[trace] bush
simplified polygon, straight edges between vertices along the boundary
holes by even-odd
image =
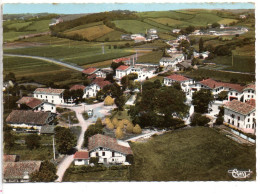
[[[112,123],[116,128],[118,124],[118,119],[116,117],[112,119]]]
[[[132,133],[133,131],[134,126],[130,121],[127,125],[126,130],[127,133]]]
[[[112,130],[116,127],[110,122],[106,124],[106,128],[110,130]]]
[[[198,113],[194,113],[191,119],[191,126],[206,126],[210,121],[210,119],[209,118]]]
[[[223,116],[218,116],[215,122],[216,125],[222,125],[224,120]]]
[[[99,159],[98,157],[91,157],[89,161],[89,163],[92,163],[96,165],[97,163],[98,165]]]
[[[26,135],[25,141],[25,145],[26,143],[27,148],[32,149],[40,147],[40,141],[41,137],[39,135],[35,134],[31,134],[27,136]]]
[[[124,129],[124,124],[122,120],[120,121],[119,121],[117,126],[115,127],[121,127],[119,128]]]
[[[141,134],[142,133],[142,129],[141,128],[137,123],[133,129],[133,133],[137,134]]]
[[[118,126],[115,132],[115,135],[117,139],[121,139],[123,136],[123,132],[121,128],[119,127]]]
[[[112,97],[108,96],[107,96],[104,101],[104,105],[107,106],[112,106],[114,103],[114,99]]]

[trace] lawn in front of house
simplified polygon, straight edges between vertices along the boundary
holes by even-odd
[[[70,111],[68,112],[62,113],[60,117],[61,120],[67,123],[73,124],[77,124],[79,122],[76,116],[76,113],[74,111]]]

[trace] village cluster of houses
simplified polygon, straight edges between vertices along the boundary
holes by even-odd
[[[201,81],[196,81],[190,78],[177,74],[173,74],[164,78],[164,85],[171,86],[175,82],[180,83],[182,89],[186,94],[187,98],[192,99],[193,93],[202,89],[206,89],[211,91],[215,99],[217,98],[219,94],[223,91],[227,91],[227,100],[222,101],[222,105],[224,106],[224,122],[232,127],[242,131],[242,132],[247,133],[255,134],[256,124],[255,119],[255,115],[256,107],[255,109],[256,91],[255,85],[254,83],[244,86],[238,84],[228,83],[216,81],[212,79],[205,79]]]
[[[121,35],[121,39],[124,40],[134,40],[136,43],[141,42],[148,42],[159,38],[158,34],[156,33],[158,33],[156,29],[150,29],[147,31],[146,29],[146,34],[139,33],[133,34],[125,34]]]

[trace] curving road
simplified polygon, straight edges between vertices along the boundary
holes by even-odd
[[[107,113],[115,107],[113,106],[104,106],[104,102],[96,104],[90,105],[80,104],[80,106],[75,106],[69,107],[71,106],[67,106],[65,107],[67,108],[72,110],[75,111],[77,118],[79,121],[79,126],[81,126],[81,133],[77,141],[77,144],[76,149],[81,151],[84,140],[84,134],[87,129],[89,125],[94,124],[98,117],[102,119],[103,118],[110,113]],[[57,173],[58,178],[55,182],[62,182],[62,181],[64,174],[69,167],[73,161],[73,155],[67,155],[57,167]],[[93,117],[89,118],[88,120],[84,120],[82,113],[85,111],[90,110],[88,109],[93,109],[94,114]],[[63,106],[60,107],[64,107],[66,106]]]
[[[36,59],[52,63],[66,67],[74,70],[82,72],[85,69],[76,65],[74,65],[67,63],[63,62],[53,59],[44,57],[36,56],[27,55],[11,54],[4,54],[4,56],[19,57],[29,58]]]

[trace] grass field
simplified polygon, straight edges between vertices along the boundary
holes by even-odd
[[[39,83],[47,83],[48,81],[52,81],[56,83],[57,84],[64,82],[64,80],[77,81],[81,78],[81,73],[58,65],[46,62],[39,60],[26,58],[14,57],[4,57],[3,60],[3,66],[4,64],[3,73],[4,75],[10,72],[11,72],[15,73],[16,77],[20,80],[23,76],[24,77],[29,80],[33,80]]]
[[[151,52],[145,55],[138,57],[137,62],[140,63],[146,63],[159,64],[159,62],[163,54],[163,52],[161,51],[155,51]]]
[[[147,18],[163,18],[167,17],[179,20],[186,20],[190,19],[194,17],[194,13],[190,14],[192,13],[185,13],[181,11],[153,11],[149,12],[141,12],[136,14],[140,17]]]
[[[131,145],[134,155],[134,160],[135,164],[130,168],[130,180],[135,181],[225,181],[235,180],[227,172],[231,168],[244,169],[251,169],[254,173],[256,169],[256,158],[255,147],[246,147],[238,144],[210,128],[198,127],[171,132],[164,135],[155,137],[146,143],[132,143]],[[250,180],[255,180],[256,175],[255,172]]]
[[[148,30],[152,28],[154,28],[156,27],[152,25],[147,23],[136,20],[116,20],[112,22],[119,28],[125,29],[127,32],[134,33],[146,33],[146,30]],[[163,32],[167,31],[169,30],[158,28],[157,29],[157,30]]]
[[[93,40],[97,38],[101,37],[108,33],[113,31],[114,30],[110,28],[105,25],[98,25],[94,26],[82,29],[75,30],[65,33],[65,34],[69,35],[73,35],[78,34],[89,40]]]
[[[93,63],[110,59],[112,59],[133,54],[132,50],[126,49],[108,49],[108,47],[105,47],[105,54],[102,54],[102,49],[101,44],[86,44],[89,46],[82,45],[76,46],[70,45],[69,47],[64,45],[42,46],[25,48],[15,49],[4,50],[5,53],[18,54],[38,56],[53,58],[62,61],[73,63],[80,65],[84,65]]]
[[[48,31],[49,30],[49,26],[50,20],[41,20],[39,21],[35,21],[29,22],[23,21],[25,22],[18,22],[14,21],[6,23],[6,26],[4,22],[4,28],[15,28],[18,30],[22,28],[23,28],[23,30],[22,32],[12,31],[4,32],[3,35],[3,40],[6,42],[17,40],[19,37],[20,36],[31,34],[39,33]]]
[[[84,29],[90,27],[101,25],[104,23],[101,21],[99,22],[95,22],[82,25],[80,25],[78,26],[65,31],[65,32],[69,32],[77,30]]]
[[[121,39],[121,35],[125,33],[118,31],[112,31],[96,39],[96,41],[120,41]]]
[[[151,20],[156,21],[154,22],[160,23],[164,25],[168,25],[172,27],[175,27],[179,25],[183,25],[181,26],[185,25],[185,23],[184,21],[174,19],[170,18],[151,18]],[[186,25],[188,26],[189,24],[188,22]]]
[[[224,18],[226,19],[223,19],[217,22],[220,24],[227,25],[228,25],[233,22],[237,22],[239,20],[234,19],[230,19]]]
[[[15,154],[20,156],[20,160],[48,160],[52,158],[53,157],[52,142],[52,135],[42,135],[40,136],[41,138],[40,142],[41,146],[39,148],[30,150],[31,149],[28,149],[24,143],[16,143],[15,145],[14,147],[8,150],[9,149],[5,149],[4,152],[6,154]],[[16,142],[19,140],[20,141],[25,141],[25,137],[29,134],[26,134],[22,133],[23,134],[14,133],[15,139],[16,137]]]
[[[183,73],[185,77],[185,75],[192,78],[209,78],[209,77],[213,79],[218,80],[225,82],[230,82],[231,78],[239,80],[238,81],[238,83],[243,83],[245,84],[250,83],[255,81],[255,76],[253,75],[242,74],[236,73],[222,72],[213,70],[203,69],[199,69],[197,70],[196,70],[184,72]]]

